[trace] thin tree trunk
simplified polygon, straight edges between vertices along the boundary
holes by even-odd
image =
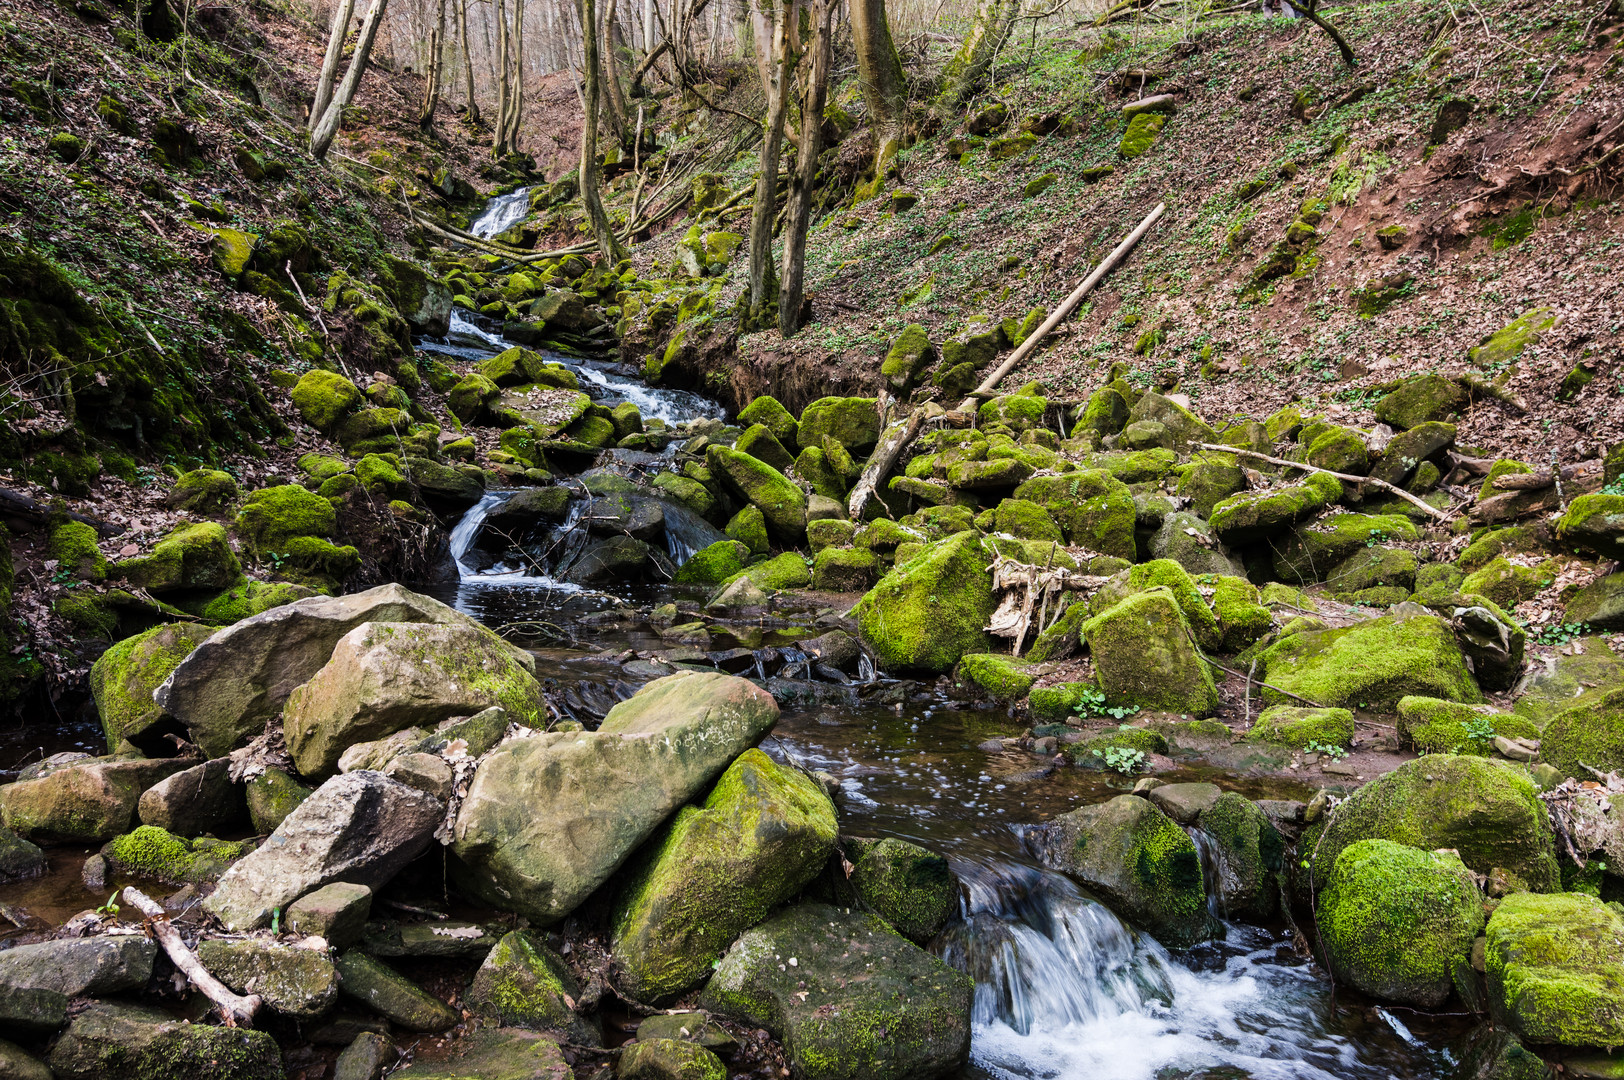
[[[603,0],[603,6],[600,10],[598,39],[600,68],[600,80],[607,123],[618,144],[623,148],[629,144],[629,113],[618,76],[619,68],[614,42],[615,11],[617,0]]]
[[[1302,15],[1328,35],[1334,42],[1346,67],[1351,70],[1356,67],[1357,59],[1350,45],[1335,27],[1318,14],[1318,0],[1306,0],[1302,5],[1292,3]]]
[[[340,0],[330,31],[329,40],[316,86],[315,96],[307,122],[307,130],[313,132],[325,112],[331,97],[344,42],[347,36],[349,23],[353,14],[354,0]]]
[[[349,68],[317,124],[312,130],[310,148],[312,155],[318,159],[324,158],[336,136],[344,109],[348,107],[353,99],[363,75],[387,5],[387,0],[373,0],[363,22]]]
[[[890,31],[884,0],[850,0],[850,24],[857,61],[859,80],[865,99],[873,139],[877,171],[900,150],[907,92],[900,58]]]
[[[777,322],[781,333],[786,338],[794,335],[803,325],[801,315],[804,281],[806,239],[810,222],[811,201],[819,164],[822,121],[832,57],[831,39],[834,4],[829,0],[811,0],[813,38],[809,45],[810,60],[801,102],[801,133],[788,201],[782,264],[782,288]]]
[[[508,97],[510,93],[507,34],[507,21],[505,0],[495,0],[496,43],[491,65],[496,76],[496,99],[492,149],[493,157],[500,159],[504,153],[503,141],[505,133],[505,121]]]
[[[443,58],[447,0],[439,0],[437,22],[430,36],[429,45],[429,62],[423,103],[419,118],[420,125],[425,128],[430,127],[440,98],[444,62]]]
[[[477,100],[467,16],[468,0],[458,0],[458,11],[459,31],[462,43],[463,63],[466,84],[467,112],[469,121],[476,126],[480,121],[480,112]]]
[[[949,62],[943,72],[943,88],[936,102],[938,111],[944,114],[954,114],[973,93],[990,68],[996,54],[1008,37],[1020,12],[1020,0],[981,0],[974,23],[957,53]]]
[[[767,103],[762,146],[749,238],[749,292],[740,318],[741,330],[750,331],[777,323],[778,282],[772,257],[773,229],[777,211],[776,189],[788,102],[788,78],[795,62],[790,40],[795,12],[794,0],[757,0],[772,5],[770,13],[758,7],[752,12],[755,47],[759,56],[768,61],[760,66]]]
[[[510,39],[513,68],[509,109],[507,139],[508,153],[518,153],[524,92],[524,0],[514,0],[514,24]]]
[[[580,8],[586,85],[583,94],[583,123],[579,180],[582,200],[601,256],[606,267],[611,267],[628,258],[629,254],[615,235],[603,206],[599,189],[600,172],[597,147],[599,100],[602,90],[599,84],[599,48],[594,0],[580,0]]]

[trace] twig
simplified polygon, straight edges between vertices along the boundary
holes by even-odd
[[[1373,477],[1344,474],[1302,463],[1247,450],[1215,444],[1195,443],[1197,448],[1233,454],[1312,473],[1322,473],[1347,482],[1358,484],[1370,484],[1393,493],[1412,503],[1429,515],[1442,521],[1446,521],[1453,517],[1453,513],[1439,510],[1399,487]]]
[[[291,261],[287,260],[284,266],[285,272],[300,298],[301,302],[305,308],[315,319],[322,331],[325,340],[331,341],[331,335],[323,319],[319,308],[311,304],[303,290],[296,276],[291,269]],[[341,351],[335,348],[334,352],[342,369],[347,377],[354,381],[354,376],[348,367]]]
[[[146,925],[178,969],[183,972],[197,989],[214,1002],[227,1026],[251,1026],[262,1003],[260,995],[238,996],[206,970],[187,946],[161,906],[132,885],[123,890],[123,899],[146,917]]]

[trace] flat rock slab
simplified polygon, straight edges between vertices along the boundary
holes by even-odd
[[[241,1027],[229,1028],[183,1022],[156,1008],[96,1001],[77,1016],[53,1049],[47,1061],[57,1080],[113,1080],[136,1077],[157,1077],[166,1080],[283,1080],[281,1054],[275,1039],[266,1032]]]
[[[207,970],[239,994],[259,994],[268,1006],[285,1015],[303,1019],[315,1019],[325,1014],[338,997],[339,985],[337,970],[324,951],[292,947],[262,940],[232,941],[213,939],[199,942],[196,950],[199,960]]]
[[[364,953],[353,950],[338,957],[336,965],[340,978],[342,992],[398,1025],[413,1031],[434,1032],[446,1030],[457,1023],[459,1014],[444,1002],[425,991],[389,967]]]
[[[393,1074],[402,1080],[570,1080],[571,1071],[556,1043],[543,1035],[509,1028],[483,1030],[454,1044],[450,1055],[446,1059],[432,1060],[418,1059],[411,1065]]]
[[[94,938],[62,939],[20,946],[0,953],[0,996],[6,996],[18,990],[49,990],[68,997],[104,995],[143,987],[150,978],[157,949],[156,943],[142,935],[108,935]]]

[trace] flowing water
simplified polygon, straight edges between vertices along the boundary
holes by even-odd
[[[468,232],[485,240],[496,236],[523,220],[529,214],[529,187],[523,187],[505,195],[498,196],[490,200],[485,208],[470,224]]]

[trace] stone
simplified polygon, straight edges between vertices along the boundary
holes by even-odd
[[[301,783],[282,770],[267,768],[263,773],[247,782],[245,791],[250,823],[257,835],[271,834],[293,810],[312,794],[314,789]]]
[[[630,536],[621,535],[612,537],[588,547],[563,575],[564,580],[574,584],[588,584],[640,580],[651,557],[651,549],[649,545]]]
[[[802,773],[776,764],[759,750],[750,749],[732,763],[699,808],[685,807],[629,867],[612,916],[611,943],[618,984],[636,1000],[662,1004],[703,979],[733,938],[797,893],[823,868],[833,850],[838,830],[834,807],[822,789]]]
[[[77,1015],[46,1059],[56,1080],[111,1080],[115,1078],[163,1077],[167,1080],[282,1080],[283,1074],[280,1049],[271,1034],[245,1027],[227,1027],[188,1023],[156,1007],[96,1001]]]
[[[438,920],[427,922],[401,923],[391,919],[372,920],[365,926],[359,948],[373,957],[451,958],[483,960],[498,941],[498,934],[478,924],[454,920]]]
[[[1342,497],[1341,482],[1324,474],[1314,474],[1300,483],[1272,489],[1244,492],[1216,503],[1209,519],[1214,532],[1225,544],[1242,544],[1264,539],[1286,531],[1294,524],[1318,512]]]
[[[112,875],[142,878],[173,884],[201,884],[215,882],[231,864],[253,846],[251,842],[220,841],[210,838],[191,840],[175,835],[155,826],[143,825],[128,834],[117,837],[104,846],[100,854]]]
[[[1027,831],[1027,840],[1043,864],[1073,877],[1108,903],[1112,910],[1171,947],[1184,948],[1211,937],[1212,922],[1208,914],[1200,857],[1193,841],[1184,830],[1143,797],[1123,794],[1101,804],[1085,806]]]
[[[1452,993],[1456,969],[1468,963],[1474,941],[1484,926],[1482,897],[1467,868],[1455,853],[1423,851],[1387,840],[1373,839],[1354,843],[1339,853],[1325,889],[1319,892],[1315,918],[1322,945],[1336,979],[1378,999],[1429,1008],[1441,1006]]]
[[[1213,877],[1219,909],[1225,918],[1267,919],[1275,913],[1280,895],[1280,874],[1284,867],[1285,842],[1264,810],[1236,792],[1225,792],[1201,811],[1197,821],[1200,832],[1205,836],[1214,870]]]
[[[1149,542],[1149,552],[1154,559],[1168,559],[1178,563],[1191,575],[1213,574],[1242,577],[1245,571],[1222,542],[1218,540],[1209,523],[1198,515],[1186,512],[1175,512],[1164,517],[1161,525]]]
[[[894,340],[881,366],[881,373],[895,394],[906,395],[926,369],[937,360],[937,352],[925,328],[917,324],[911,324],[903,329]]]
[[[241,565],[231,547],[225,528],[216,521],[180,526],[156,544],[150,554],[122,560],[114,567],[114,573],[133,586],[161,595],[201,591],[217,591],[231,587],[243,577]]]
[[[1563,613],[1563,620],[1568,623],[1587,625],[1597,630],[1624,631],[1624,573],[1615,573],[1598,579],[1583,587],[1569,600]]]
[[[1607,692],[1596,704],[1565,710],[1551,719],[1539,734],[1539,757],[1565,776],[1586,780],[1596,779],[1590,770],[1605,773],[1624,770],[1624,688]]]
[[[712,473],[737,495],[760,511],[773,535],[786,544],[797,547],[805,538],[807,502],[805,493],[773,466],[742,452],[713,443],[706,450],[706,462]]]
[[[1320,709],[1288,705],[1278,705],[1262,710],[1247,736],[1248,740],[1276,744],[1302,750],[1314,743],[1324,747],[1350,747],[1354,734],[1354,719],[1351,710],[1336,708]]]
[[[776,722],[779,710],[769,694],[745,680],[717,673],[685,672],[648,682],[636,695],[612,708],[596,732],[552,732],[510,742],[483,757],[455,823],[453,848],[461,864],[461,884],[475,895],[544,925],[564,917],[606,880],[675,810],[707,788],[737,756],[755,744]]]
[[[196,762],[195,758],[144,759],[122,756],[68,762],[60,766],[42,770],[31,778],[0,786],[0,816],[6,828],[26,841],[50,843],[101,844],[129,830],[141,794],[152,785]]]
[[[750,455],[783,473],[787,473],[794,468],[796,460],[766,426],[757,424],[751,427],[741,434],[733,446],[736,451]]]
[[[361,1032],[340,1055],[335,1062],[333,1070],[333,1080],[380,1080],[385,1070],[397,1060],[398,1050],[386,1035],[370,1032]]]
[[[799,449],[821,445],[822,438],[827,435],[853,455],[867,455],[875,446],[881,433],[876,399],[855,397],[825,397],[812,402],[802,411],[796,436]]]
[[[1428,421],[1441,420],[1466,402],[1466,393],[1458,382],[1438,374],[1428,373],[1410,377],[1401,386],[1378,401],[1373,409],[1377,419],[1399,430],[1408,430]]]
[[[691,1041],[639,1037],[635,1042],[626,1047],[619,1062],[618,1077],[622,1080],[726,1080],[729,1074],[725,1065],[709,1050]]]
[[[800,446],[798,439],[798,422],[777,399],[769,395],[759,395],[737,414],[739,423],[745,426],[760,424],[766,427],[783,446]]]
[[[1130,596],[1083,624],[1079,632],[1088,644],[1107,703],[1199,716],[1210,715],[1218,706],[1218,697],[1212,674],[1195,645],[1188,623],[1170,588],[1158,587]]]
[[[528,669],[513,657],[512,648],[485,629],[460,624],[367,622],[338,640],[328,663],[288,696],[282,716],[287,747],[301,774],[316,778],[335,771],[340,755],[353,743],[379,738],[409,727],[437,724],[453,716],[467,716],[500,705],[516,722],[528,726],[542,715],[540,687]]]
[[[32,1056],[15,1044],[4,1039],[0,1039],[0,1080],[53,1080],[53,1075],[45,1063]]]
[[[1500,712],[1488,705],[1468,705],[1427,697],[1409,696],[1399,699],[1397,730],[1400,741],[1413,747],[1420,753],[1471,754],[1488,756],[1500,736],[1517,739],[1539,739],[1539,731],[1531,721],[1517,714]]]
[[[247,806],[243,788],[232,781],[229,775],[230,758],[217,758],[173,774],[150,787],[138,799],[137,812],[141,822],[187,837],[219,833],[246,820]]]
[[[1212,807],[1223,793],[1215,784],[1202,782],[1159,784],[1145,795],[1156,808],[1181,825],[1194,825],[1203,811]]]
[[[110,748],[127,739],[139,746],[155,750],[168,743],[157,742],[164,734],[185,732],[183,726],[167,717],[165,711],[153,701],[153,692],[191,651],[214,633],[213,628],[194,623],[164,624],[115,643],[91,666],[90,687]]]
[[[45,872],[46,862],[44,853],[38,846],[23,839],[6,828],[0,828],[0,884],[7,884],[39,877]]]
[[[346,416],[361,404],[362,394],[354,382],[338,373],[319,369],[313,369],[304,374],[290,391],[292,402],[302,418],[318,431],[330,434]]]
[[[1550,891],[1560,886],[1554,839],[1546,810],[1525,770],[1507,763],[1478,757],[1439,754],[1413,760],[1358,789],[1330,814],[1322,836],[1311,847],[1312,874],[1323,889],[1343,848],[1363,839],[1383,839],[1425,850],[1454,849],[1470,870],[1485,875],[1499,867],[1516,875],[1533,891]]]
[[[1435,421],[1428,421],[1414,426],[1409,430],[1398,433],[1387,443],[1380,460],[1370,474],[1375,478],[1396,485],[1402,485],[1416,473],[1421,464],[1453,444],[1457,430],[1456,425]]]
[[[288,906],[284,914],[284,921],[289,930],[303,935],[320,937],[336,948],[344,948],[360,938],[370,912],[372,891],[368,886],[346,882],[334,882],[306,894]]]
[[[534,658],[448,606],[392,583],[351,595],[314,597],[271,609],[219,631],[190,653],[153,694],[161,707],[185,725],[198,745],[211,756],[222,756],[265,729],[267,721],[280,715],[290,692],[312,678],[329,661],[339,640],[364,622],[453,624],[479,629],[508,651],[508,655],[527,671],[534,671]]]
[[[945,857],[911,842],[887,837],[881,841],[859,844],[849,880],[853,891],[866,907],[884,919],[896,932],[922,946],[937,936],[959,911],[960,887]]]
[[[973,981],[890,930],[876,915],[803,901],[744,934],[724,958],[698,1001],[702,1009],[767,1030],[783,1043],[792,1073],[807,1080],[923,1080],[956,1071],[968,1059]]]
[[[1624,1044],[1624,1009],[1620,1008],[1620,987],[1624,985],[1624,915],[1593,897],[1577,893],[1546,895],[1515,893],[1504,898],[1487,923],[1485,959],[1490,1001],[1524,1039],[1532,1043],[1614,1047]]]
[[[339,988],[337,969],[324,952],[255,939],[239,941],[209,939],[198,942],[195,950],[199,961],[205,969],[238,994],[260,994],[267,1006],[287,1016],[302,1019],[314,1019],[326,1013],[337,999]]]
[[[1271,704],[1298,704],[1281,690],[1326,707],[1358,707],[1391,710],[1403,696],[1418,695],[1468,703],[1479,703],[1483,697],[1470,675],[1458,643],[1447,621],[1433,615],[1401,612],[1338,629],[1312,630],[1284,635],[1260,654],[1258,677],[1279,689],[1263,688],[1262,699]]]
[[[389,881],[400,869],[428,848],[447,811],[444,802],[374,772],[360,771],[331,778],[293,811],[256,851],[235,864],[222,877],[218,888],[203,904],[231,930],[249,930],[268,922],[274,909],[283,909],[308,892],[339,880],[375,888]]]
[[[358,1001],[392,1022],[410,1031],[435,1032],[446,1030],[458,1023],[458,1012],[391,968],[362,952],[351,950],[340,955],[335,963],[343,994]]]
[[[1587,549],[1609,559],[1624,559],[1624,495],[1593,493],[1575,497],[1556,524],[1557,538],[1565,544]]]
[[[1299,584],[1308,584],[1328,579],[1343,561],[1370,551],[1389,540],[1412,541],[1419,539],[1419,532],[1409,520],[1399,515],[1372,515],[1348,513],[1330,513],[1301,524],[1292,529],[1285,543],[1274,545],[1273,562],[1275,576],[1284,581]]]
[[[107,995],[144,987],[151,976],[157,952],[157,944],[141,934],[59,939],[14,947],[0,953],[0,988],[6,997],[26,991],[46,991],[70,997]]]
[[[465,997],[467,1008],[502,1025],[557,1032],[579,1045],[597,1045],[602,1038],[595,1026],[576,1014],[572,1004],[580,995],[579,986],[561,957],[547,945],[543,934],[521,929],[504,935],[482,962]]]
[[[1136,514],[1132,495],[1125,483],[1103,470],[1096,469],[1051,476],[1032,477],[1015,490],[1014,497],[1039,504],[1061,528],[1068,543],[1102,554],[1133,560],[1138,552],[1134,533]]]
[[[932,543],[885,575],[857,604],[851,613],[882,666],[889,670],[915,670],[940,673],[951,670],[963,654],[990,652],[992,641],[984,629],[995,607],[990,566],[992,560],[977,533],[963,532]]]
[[[556,1042],[542,1035],[512,1028],[483,1029],[453,1043],[453,1053],[445,1059],[418,1058],[413,1064],[390,1075],[405,1080],[571,1080],[572,1072]]]

